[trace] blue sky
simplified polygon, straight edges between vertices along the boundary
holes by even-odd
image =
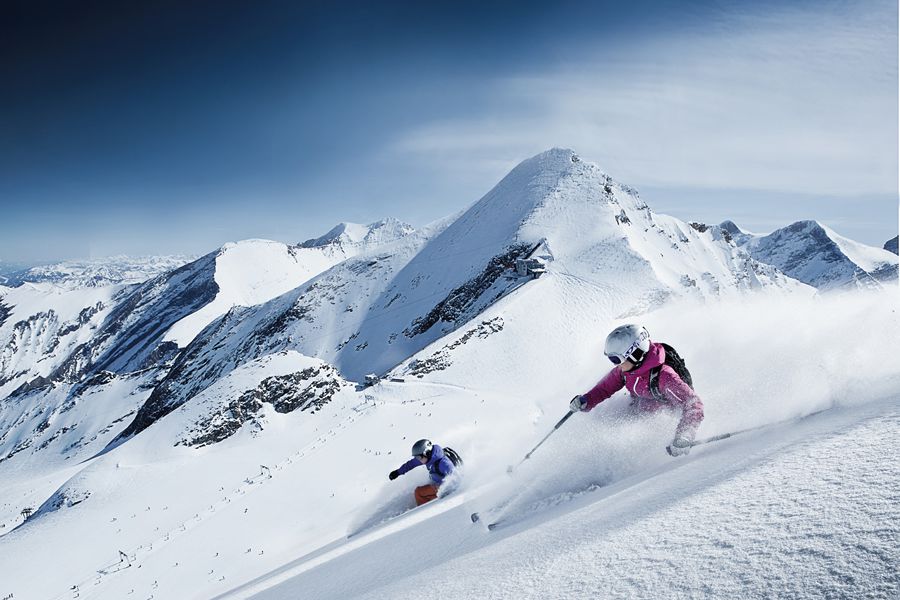
[[[369,222],[392,215],[418,226],[458,211],[484,194],[518,162],[552,146],[569,147],[637,190],[655,211],[711,223],[730,218],[749,230],[766,232],[799,219],[818,219],[848,237],[879,246],[898,230],[898,43],[896,2],[797,2],[564,2],[176,2],[130,3],[54,1],[0,4],[0,230],[0,260],[31,261],[124,254],[202,254],[232,240],[261,237],[293,243],[322,234],[339,221]]]

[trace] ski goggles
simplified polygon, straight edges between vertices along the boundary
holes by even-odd
[[[623,358],[617,355],[606,355],[609,359],[614,365],[618,365],[625,361],[624,360]]]
[[[628,360],[635,364],[639,363],[641,361],[645,354],[643,350],[637,347],[632,347],[627,355],[606,355],[614,365],[619,365]]]

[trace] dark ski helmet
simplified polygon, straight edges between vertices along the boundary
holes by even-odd
[[[615,328],[606,338],[604,354],[616,365],[628,360],[637,365],[642,362],[650,346],[650,336],[645,327],[635,324],[627,324]]]
[[[427,439],[419,439],[412,447],[412,456],[424,456],[429,457],[432,449],[433,445],[431,441]]]

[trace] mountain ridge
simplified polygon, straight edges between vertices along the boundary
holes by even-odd
[[[406,363],[433,343],[451,333],[511,293],[524,294],[533,278],[515,273],[515,260],[537,252],[549,262],[549,274],[606,281],[613,296],[610,306],[633,297],[619,312],[643,313],[678,295],[710,297],[769,286],[798,291],[801,287],[769,267],[755,262],[716,232],[702,232],[669,216],[655,215],[631,188],[616,183],[595,165],[583,162],[573,151],[556,148],[523,161],[479,201],[433,234],[407,235],[388,245],[340,262],[299,287],[265,303],[246,308],[235,308],[211,323],[190,343],[117,442],[136,435],[242,364],[276,352],[293,351],[334,364],[345,379],[361,381],[366,373],[384,374]],[[616,280],[619,274],[631,271],[634,281]]]
[[[753,257],[762,262],[774,265],[791,277],[824,291],[853,287],[873,287],[894,282],[898,277],[898,263],[886,250],[864,245],[840,235],[825,225],[814,220],[802,220],[763,236],[740,232],[737,238],[741,246],[746,248]]]
[[[752,258],[731,230],[656,214],[637,192],[567,149],[553,149],[525,160],[478,201],[452,216],[378,245],[355,245],[362,231],[344,227],[347,240],[309,248],[258,239],[232,243],[142,284],[72,289],[42,283],[0,290],[0,367],[12,377],[0,395],[0,569],[4,593],[57,599],[85,593],[97,598],[215,596],[313,552],[291,594],[335,589],[339,566],[356,565],[353,590],[414,595],[431,574],[452,585],[446,559],[483,564],[495,590],[508,589],[505,572],[489,568],[498,546],[468,522],[471,511],[497,507],[509,526],[494,533],[516,544],[523,592],[544,575],[540,544],[556,544],[557,502],[574,532],[589,505],[596,530],[611,532],[628,547],[636,527],[663,564],[671,549],[657,549],[659,525],[672,516],[672,497],[693,501],[706,485],[714,492],[705,505],[726,516],[723,527],[710,527],[704,513],[679,530],[679,539],[706,538],[709,554],[736,557],[733,546],[763,557],[770,530],[809,565],[822,555],[809,553],[809,532],[826,548],[832,539],[823,528],[797,528],[797,501],[816,488],[823,505],[842,486],[809,470],[809,441],[846,476],[846,449],[866,451],[851,463],[867,471],[865,493],[881,494],[879,523],[897,522],[887,482],[897,481],[884,434],[896,423],[896,404],[876,404],[897,389],[897,361],[871,361],[871,331],[896,338],[897,318],[886,289],[828,295]],[[631,417],[627,395],[612,397],[593,413],[575,416],[509,479],[505,472],[569,410],[569,398],[590,388],[613,367],[602,353],[606,334],[624,321],[641,321],[655,340],[673,344],[688,363],[706,408],[701,436],[753,429],[728,441],[696,448],[688,459],[667,456],[677,416],[661,412],[639,422]],[[385,476],[407,459],[412,441],[423,436],[460,451],[468,469],[458,494],[337,547],[360,522],[379,522],[407,508],[423,468],[394,483]],[[783,503],[779,531],[763,518],[772,506],[745,492],[765,481],[780,455],[785,479],[811,473]],[[890,547],[864,510],[853,531],[867,545],[841,544],[866,569]],[[730,502],[737,498],[753,526],[766,523],[747,547],[731,537]],[[452,555],[428,554],[426,546],[446,534],[461,542]],[[802,440],[791,433],[796,418],[816,412]],[[634,513],[634,494],[650,489],[653,501]],[[745,564],[734,564],[734,590],[744,584]],[[739,471],[750,475],[736,493],[729,483]],[[872,414],[881,420],[871,437],[864,432]],[[330,560],[329,547],[346,551],[346,560]],[[621,572],[627,573],[642,556],[630,554]],[[361,378],[371,372],[382,378],[367,388]],[[779,500],[782,487],[772,487],[766,502]],[[853,439],[879,440],[879,446],[849,443]],[[847,531],[847,512],[832,520]],[[714,473],[699,486],[695,472]],[[859,508],[855,495],[840,506]],[[819,524],[814,510],[803,523]],[[581,527],[584,540],[600,539]],[[568,591],[586,589],[581,578]]]

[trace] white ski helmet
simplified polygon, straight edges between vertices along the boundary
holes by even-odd
[[[606,338],[604,354],[616,365],[628,360],[636,365],[641,363],[650,347],[650,335],[645,327],[635,324],[625,324],[614,329]]]
[[[427,439],[419,439],[412,447],[412,456],[429,456],[432,449],[433,445],[431,441]]]

